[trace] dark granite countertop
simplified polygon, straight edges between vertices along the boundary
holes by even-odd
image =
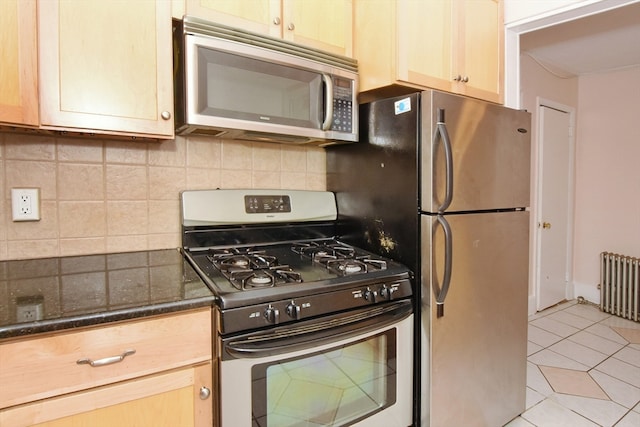
[[[215,299],[214,295],[186,261],[178,249],[22,260],[0,261],[0,339],[68,329],[179,311],[198,307],[213,306]],[[28,320],[23,315],[26,306]]]

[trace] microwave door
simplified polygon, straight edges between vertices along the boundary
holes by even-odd
[[[319,130],[326,124],[325,113],[326,100],[324,95],[327,80],[322,73],[302,69],[197,45],[193,47],[194,57],[192,62],[195,72],[186,74],[196,77],[191,100],[191,116],[203,124],[221,127],[235,128],[239,125],[248,130],[276,132],[280,129],[290,127]]]

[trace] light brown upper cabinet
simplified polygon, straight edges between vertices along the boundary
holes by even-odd
[[[172,42],[171,3],[167,1],[132,0],[128,1],[78,0],[49,1],[38,2],[39,34],[38,46],[40,69],[40,114],[41,128],[67,131],[164,138],[172,138],[174,134],[173,107]]]
[[[37,54],[36,0],[1,0],[0,5],[0,124],[38,126]]]
[[[354,57],[359,60],[360,80],[360,91],[367,91],[387,87],[389,93],[408,91],[412,88],[431,88],[470,96],[502,104],[503,94],[503,0],[356,0],[354,10]]]
[[[353,44],[352,35],[352,23],[353,11],[352,0],[190,0],[186,0],[186,14],[230,26],[268,35],[336,54],[351,57]]]

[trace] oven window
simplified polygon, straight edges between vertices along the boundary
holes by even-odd
[[[252,369],[252,406],[254,427],[333,426],[344,426],[365,418],[395,403],[396,395],[396,329],[392,328],[383,333],[333,349],[290,359],[256,365]]]

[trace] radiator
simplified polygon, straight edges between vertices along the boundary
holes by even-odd
[[[601,255],[601,270],[600,289],[601,293],[600,306],[601,310],[630,320],[639,321],[640,292],[639,294],[640,273],[639,258],[631,257],[613,253],[603,252]]]

